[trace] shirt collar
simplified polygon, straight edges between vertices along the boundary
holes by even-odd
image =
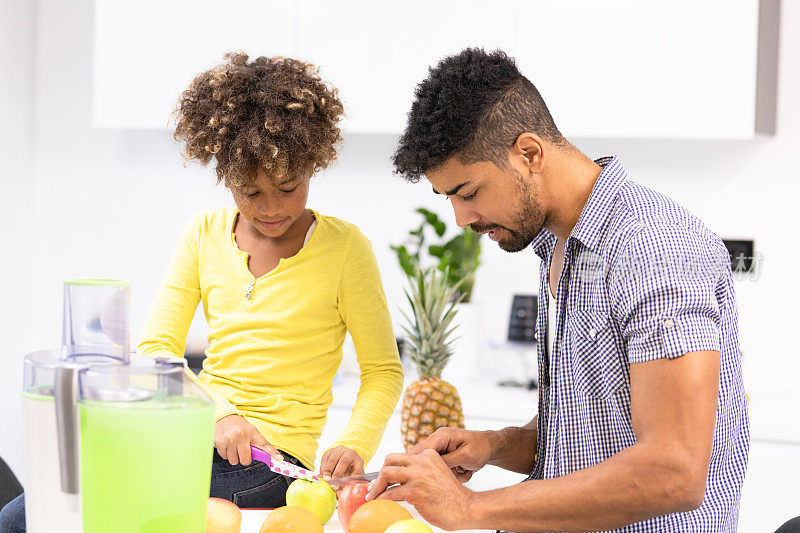
[[[554,247],[556,242],[556,236],[546,229],[542,228],[532,242],[531,246],[537,255],[543,260],[547,258]]]
[[[576,224],[570,235],[582,243],[587,247],[595,251],[606,223],[611,214],[612,207],[617,197],[617,193],[627,177],[626,171],[622,166],[617,156],[598,158],[595,162],[603,168],[597,180]]]
[[[591,193],[583,208],[580,216],[570,235],[590,249],[595,249],[599,241],[605,222],[610,215],[611,206],[615,200],[619,189],[628,177],[617,156],[605,156],[594,161],[603,168],[594,185]],[[556,239],[555,235],[543,228],[533,241],[531,245],[536,253],[543,259],[549,255],[555,245]]]

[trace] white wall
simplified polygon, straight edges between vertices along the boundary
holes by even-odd
[[[36,282],[30,268],[35,264],[33,234],[34,219],[32,212],[35,185],[33,171],[34,150],[33,135],[34,95],[33,96],[35,4],[27,0],[0,0],[0,101],[3,107],[0,135],[0,237],[0,279],[2,283],[0,294],[0,364],[0,454],[18,473],[22,460],[21,433],[21,408],[19,392],[22,382],[22,355],[31,349],[30,336],[21,332],[30,330],[35,318],[30,312],[34,301],[32,290]]]
[[[92,0],[40,0],[36,11],[35,40],[27,40],[33,30],[24,24],[14,24],[14,34],[0,33],[15,44],[2,47],[3,72],[13,59],[23,71],[29,63],[18,58],[19,42],[36,43],[35,83],[12,88],[17,101],[28,102],[28,113],[16,118],[23,127],[35,116],[33,147],[20,138],[17,153],[37,153],[34,176],[22,169],[6,175],[5,186],[21,200],[4,197],[2,239],[11,239],[12,264],[23,276],[20,281],[7,282],[7,293],[23,300],[35,314],[4,305],[0,409],[4,426],[0,434],[0,452],[18,472],[21,466],[21,421],[16,411],[23,350],[57,345],[60,337],[60,279],[74,275],[120,276],[133,281],[133,332],[136,337],[180,229],[195,211],[229,202],[224,189],[215,187],[212,171],[192,166],[184,168],[176,145],[162,132],[99,130],[91,127],[92,47]],[[754,238],[765,259],[760,281],[739,283],[740,326],[746,361],[746,380],[754,411],[754,436],[800,440],[800,430],[794,422],[800,402],[796,384],[800,365],[794,340],[800,291],[793,277],[800,254],[794,247],[796,200],[800,195],[800,166],[795,155],[800,137],[800,109],[795,100],[800,91],[800,26],[788,22],[800,18],[800,5],[789,1],[784,5],[781,55],[778,135],[749,142],[652,141],[574,139],[575,143],[592,157],[617,152],[635,178],[672,196],[688,206],[722,236]],[[357,223],[372,240],[383,275],[392,311],[402,302],[401,274],[387,244],[399,242],[417,220],[411,210],[420,204],[438,209],[453,224],[447,201],[433,197],[425,184],[410,185],[391,175],[389,157],[396,139],[389,136],[348,136],[339,164],[313,183],[310,206]],[[539,263],[532,251],[509,255],[487,242],[476,286],[476,300],[484,302],[489,339],[503,338],[512,293],[536,292]],[[760,415],[772,408],[787,416],[783,420]],[[0,273],[10,275],[9,262],[2,261]],[[34,15],[29,6],[13,17]],[[27,6],[27,2],[5,0],[5,5]],[[35,111],[30,111],[31,88],[36,96]],[[35,191],[35,209],[31,218],[31,190]],[[30,253],[25,253],[24,242],[30,242]],[[146,71],[139,78],[146,84]]]

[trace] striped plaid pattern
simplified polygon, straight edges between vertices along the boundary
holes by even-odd
[[[736,530],[741,488],[746,470],[749,446],[749,426],[744,395],[738,341],[736,304],[729,257],[723,243],[694,216],[667,197],[627,179],[626,173],[616,156],[596,161],[604,167],[578,221],[566,243],[564,267],[556,296],[556,336],[552,355],[539,351],[539,439],[537,460],[529,479],[553,478],[600,463],[637,441],[631,424],[630,364],[666,357],[671,359],[692,351],[717,350],[722,355],[718,408],[705,501],[696,511],[659,517],[615,530],[621,532],[727,532]],[[539,295],[547,294],[550,259],[557,238],[543,229],[531,245],[542,260]],[[545,347],[548,298],[540,298],[537,329],[540,346]]]

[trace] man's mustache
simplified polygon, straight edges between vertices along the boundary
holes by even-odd
[[[484,233],[489,231],[493,231],[499,229],[499,226],[486,224],[476,224],[474,223],[469,225],[470,229],[475,232],[480,233]]]

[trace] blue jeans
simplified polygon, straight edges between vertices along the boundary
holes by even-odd
[[[25,522],[24,493],[11,501],[4,507],[0,511],[0,533],[25,533],[26,529]]]
[[[224,459],[214,450],[212,468],[210,496],[228,500],[243,508],[273,508],[286,505],[285,496],[288,486],[292,479],[272,472],[262,463],[254,461],[248,466],[232,465]],[[8,503],[0,512],[0,533],[26,533],[25,522],[24,493]],[[297,459],[285,452],[281,452],[285,460],[304,467]]]
[[[254,461],[248,466],[232,465],[220,456],[215,449],[213,459],[211,481],[211,496],[225,499],[231,501],[241,508],[273,508],[286,505],[285,496],[288,485],[294,480],[272,472],[262,462]],[[285,460],[305,468],[296,458],[285,452],[281,451]]]

